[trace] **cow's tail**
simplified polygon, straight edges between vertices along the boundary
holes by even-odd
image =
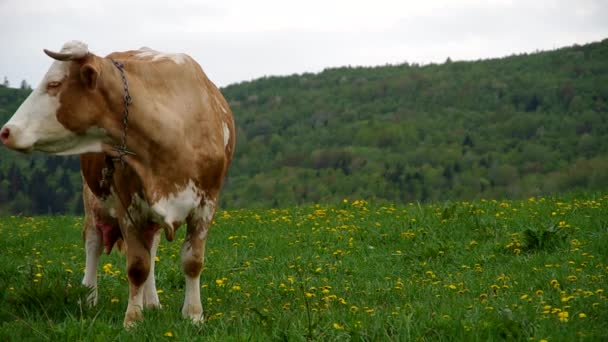
[[[164,224],[163,226],[165,234],[166,239],[170,242],[174,240],[175,234],[175,229],[173,225],[174,224]]]

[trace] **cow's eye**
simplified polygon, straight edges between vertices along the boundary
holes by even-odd
[[[47,88],[50,89],[54,89],[58,88],[61,84],[61,82],[53,81],[54,82],[50,82],[47,84]]]

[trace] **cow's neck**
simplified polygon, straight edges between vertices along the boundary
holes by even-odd
[[[167,106],[162,101],[162,96],[155,94],[142,85],[140,79],[137,68],[131,68],[126,64],[125,73],[133,103],[129,106],[128,125],[126,132],[126,145],[133,155],[124,155],[122,158],[126,164],[132,168],[139,177],[144,188],[144,193],[148,200],[155,203],[157,193],[170,193],[185,185],[180,183],[186,182],[191,178],[188,173],[191,168],[184,168],[180,160],[186,146],[180,146],[184,140],[178,128],[184,124],[179,116],[163,117],[163,112],[157,108]],[[122,144],[124,129],[124,96],[123,83],[119,70],[110,63],[107,67],[111,70],[106,87],[110,88],[108,92],[113,105],[113,115],[108,116],[103,125],[112,139],[112,143],[104,146],[104,151],[114,157],[119,157],[114,146]]]

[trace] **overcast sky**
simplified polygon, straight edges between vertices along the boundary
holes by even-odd
[[[88,44],[90,51],[100,55],[147,46],[160,51],[186,52],[198,61],[211,79],[220,86],[266,76],[320,71],[327,67],[413,63],[443,62],[448,56],[453,60],[472,60],[549,49],[601,40],[608,37],[608,0],[602,0],[386,0],[308,0],[304,1],[270,0],[174,0],[170,1],[156,0],[128,1],[124,0],[0,0],[0,78],[7,76],[12,86],[18,86],[22,79],[36,86],[52,62],[41,49],[58,50],[67,40],[81,40]]]

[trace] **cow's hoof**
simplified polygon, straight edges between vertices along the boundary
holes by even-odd
[[[155,291],[151,293],[153,294],[145,293],[144,292],[144,297],[143,301],[145,310],[146,309],[161,309],[162,307],[159,300],[157,293]]]
[[[98,294],[97,289],[93,289],[89,295],[87,297],[87,304],[89,307],[93,307],[97,305],[98,299]]]
[[[200,324],[204,322],[204,317],[203,313],[202,306],[196,307],[198,306],[189,305],[185,305],[182,309],[182,313],[183,317],[188,319],[195,324]]]
[[[158,302],[146,302],[148,303],[144,303],[145,310],[146,309],[162,309],[162,305]]]
[[[133,309],[128,309],[124,319],[123,325],[125,329],[129,330],[135,326],[138,322],[143,320],[143,315],[141,309],[137,308],[131,308]]]
[[[78,304],[82,306],[83,305],[85,305],[89,307],[94,307],[96,306],[98,301],[97,290],[95,289],[96,290],[91,290],[91,291],[87,297],[86,300],[78,299]]]

